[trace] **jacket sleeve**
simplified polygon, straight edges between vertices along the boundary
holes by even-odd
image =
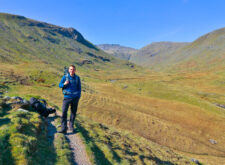
[[[79,79],[78,83],[78,87],[79,95],[79,99],[81,96],[81,83],[79,75],[78,77],[78,81]]]
[[[62,88],[64,87],[64,83],[66,79],[65,76],[63,76],[59,84],[59,87]]]

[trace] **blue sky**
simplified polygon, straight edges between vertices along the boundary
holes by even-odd
[[[141,48],[153,42],[165,41],[184,42],[190,42],[209,32],[220,28],[225,27],[225,0],[16,0],[0,0],[0,12],[22,15],[26,17],[45,22],[66,27],[72,27],[79,31],[85,38],[95,44],[109,43],[110,44],[118,44],[135,48]]]

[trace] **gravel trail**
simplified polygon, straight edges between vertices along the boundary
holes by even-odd
[[[74,165],[91,165],[91,164],[86,153],[85,147],[80,138],[76,129],[74,133],[68,131],[66,135],[65,133],[66,138],[68,141],[70,145],[70,148],[72,152],[72,157],[71,164]],[[57,130],[55,126],[54,121],[55,117],[50,116],[50,117],[47,118],[48,126],[48,135],[50,142],[52,142],[53,144],[55,134],[57,133]]]

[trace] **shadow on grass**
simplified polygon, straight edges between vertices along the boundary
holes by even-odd
[[[7,165],[11,165],[15,164],[14,161],[11,151],[11,146],[9,142],[9,135],[4,135],[6,136],[0,136],[0,165],[7,164]]]
[[[12,109],[12,107],[8,104],[4,104],[1,109],[1,106],[0,109],[0,117],[1,117],[7,114],[8,111]]]
[[[4,119],[0,119],[0,127],[5,124],[9,124],[11,120],[8,118],[2,118]]]
[[[53,143],[54,141],[54,134],[57,133],[56,127],[50,122],[53,121],[54,121],[55,117],[48,117],[46,122],[47,123],[43,124],[43,128],[41,131],[40,135],[38,135],[38,142],[39,140],[38,147],[38,152],[35,156],[36,158],[32,163],[32,165],[34,161],[37,165],[40,164],[45,164],[54,165],[57,161],[57,155],[56,150]],[[44,118],[43,120],[45,120]]]
[[[119,163],[121,163],[121,159],[119,155],[113,150],[111,150],[113,155],[113,159],[115,160]],[[109,140],[108,144],[110,147],[111,149],[112,147],[113,146],[111,142]]]
[[[142,161],[143,163],[144,161],[144,159],[152,160],[156,162],[157,165],[173,165],[175,164],[168,161],[164,161],[159,159],[159,158],[151,156],[147,156],[141,155],[139,157]]]
[[[28,141],[30,139],[32,140],[27,145],[25,141],[21,143],[21,144],[25,150],[26,147],[28,152],[25,152],[25,157],[28,162],[28,164],[36,165],[43,164],[53,165],[55,164],[57,160],[57,156],[53,142],[48,139],[47,128],[47,123],[46,123],[44,118],[41,118],[42,121],[38,127],[33,124],[35,123],[27,123],[22,125],[21,129],[17,130],[19,135],[15,136],[15,137],[14,141],[21,138],[26,137]],[[30,121],[29,114],[23,113],[18,115],[19,119],[18,122],[21,123],[21,121],[26,119]],[[13,123],[16,124],[18,123]]]
[[[53,116],[50,116],[47,118],[48,122],[48,138],[52,145],[53,145],[54,137],[54,136],[57,132],[57,129],[56,128],[52,123],[55,119],[57,117]]]
[[[5,90],[10,88],[6,85],[0,84],[0,89],[5,89]],[[3,94],[2,91],[1,93]]]
[[[21,112],[15,111],[17,112],[11,112],[12,107],[8,104],[4,104],[0,112],[0,116],[5,116],[8,112],[12,115],[12,119],[6,118],[0,118],[0,127],[4,125],[8,126],[9,130],[7,131],[1,132],[0,137],[0,165],[5,164],[9,165],[14,164],[19,160],[18,155],[22,154],[28,163],[34,165],[44,164],[53,165],[57,162],[57,155],[54,147],[53,142],[48,140],[47,131],[47,125],[45,119],[41,118],[41,120],[34,116],[30,113]],[[22,153],[16,153],[17,149],[19,152],[21,148],[26,152]],[[54,129],[56,133],[56,129]]]
[[[113,164],[109,162],[109,161],[105,156],[102,150],[100,150],[98,146],[95,144],[94,139],[90,137],[88,131],[83,128],[77,121],[76,124],[76,125],[78,129],[81,133],[85,139],[86,143],[90,143],[93,145],[90,148],[94,155],[94,157],[96,164],[101,165],[111,165]]]

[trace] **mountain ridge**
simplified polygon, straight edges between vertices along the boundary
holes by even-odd
[[[161,63],[161,61],[166,60],[165,56],[168,54],[170,54],[188,44],[189,43],[169,42],[161,41],[163,42],[154,42],[140,49],[131,57],[130,61],[135,63],[141,65],[149,67],[149,66],[153,65],[153,66]]]
[[[115,57],[125,60],[129,60],[133,53],[136,52],[137,49],[125,46],[121,46],[120,44],[100,44],[96,46],[98,47],[104,51],[114,56]]]
[[[0,44],[0,61],[5,62],[12,63],[19,63],[28,61],[33,60],[43,61],[45,63],[51,63],[60,64],[60,61],[63,61],[64,65],[75,61],[76,64],[81,65],[86,65],[100,67],[104,66],[99,63],[105,63],[107,66],[107,63],[122,63],[115,59],[106,53],[102,51],[84,38],[76,29],[72,28],[66,28],[56,25],[34,20],[23,16],[19,16],[5,13],[0,13],[0,35],[1,39]]]
[[[216,30],[215,30],[197,38],[196,40],[185,46],[181,49],[175,51],[173,56],[168,60],[168,63],[164,63],[166,68],[168,66],[168,70],[172,70],[191,71],[212,70],[217,69],[215,68],[222,67],[222,69],[225,65],[224,61],[225,57],[224,55],[225,47],[224,49],[225,39],[225,28],[221,28]]]
[[[192,42],[164,42],[166,41],[158,42],[154,42],[139,49],[131,53],[128,60],[139,65],[147,67],[155,71],[172,72],[193,72],[204,70],[211,70],[217,67],[221,69],[225,67],[224,59],[225,59],[224,53],[225,49],[224,47],[225,41],[225,28],[222,28],[215,30],[201,36]],[[209,67],[208,64],[212,64]]]

